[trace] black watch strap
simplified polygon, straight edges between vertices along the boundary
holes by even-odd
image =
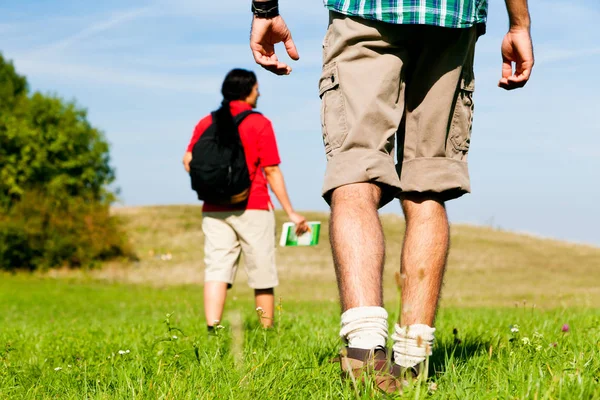
[[[257,1],[255,0],[252,3],[252,11],[254,15],[258,18],[273,18],[279,15],[278,0]]]

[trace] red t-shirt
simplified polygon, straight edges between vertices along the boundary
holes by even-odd
[[[239,205],[226,206],[204,203],[203,208],[204,212],[227,211],[244,209],[263,210],[269,210],[272,204],[270,198],[266,178],[263,172],[264,167],[279,165],[280,159],[274,132],[270,121],[261,114],[251,114],[244,119],[238,128],[246,159],[251,181],[250,191],[248,201]],[[188,152],[192,152],[193,147],[203,133],[212,123],[212,115],[207,115],[197,125],[187,149]],[[233,116],[253,108],[248,104],[242,101],[234,101],[229,104]]]

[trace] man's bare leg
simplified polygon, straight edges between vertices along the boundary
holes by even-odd
[[[342,310],[342,327],[340,334],[351,348],[370,350],[376,348],[385,346],[388,332],[387,325],[387,313],[383,308],[382,279],[385,251],[385,246],[383,232],[377,211],[381,196],[381,189],[376,185],[368,183],[358,183],[339,187],[333,192],[331,207],[330,237]]]
[[[382,276],[385,250],[383,233],[377,210],[382,190],[376,185],[368,183],[359,183],[340,187],[333,192],[331,207],[330,238],[342,310],[345,311],[351,308],[367,306],[382,306]]]
[[[432,352],[435,328],[433,328],[446,265],[449,246],[449,226],[446,211],[443,203],[437,200],[416,195],[405,195],[401,202],[406,221],[406,230],[401,260],[402,288],[402,309],[401,318],[392,335],[395,362],[403,368],[416,368],[413,373],[418,373],[418,367]]]
[[[255,300],[256,308],[262,309],[261,313],[261,323],[264,328],[269,328],[273,326],[274,310],[274,291],[273,287],[268,289],[255,289]]]
[[[406,221],[406,229],[402,252],[401,271],[403,280],[402,295],[402,308],[401,325],[424,324],[433,326],[442,285],[449,247],[449,227],[445,205],[437,200],[408,196],[403,198],[401,202]]]

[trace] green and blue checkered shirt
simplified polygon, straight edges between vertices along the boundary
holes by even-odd
[[[430,25],[453,28],[467,28],[477,24],[485,24],[487,16],[487,0],[324,0],[325,6],[330,10],[346,15],[396,24],[413,24]]]

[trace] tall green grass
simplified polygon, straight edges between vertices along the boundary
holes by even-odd
[[[1,275],[0,283],[0,399],[320,399],[422,398],[443,399],[600,399],[600,309],[563,309],[541,310],[524,302],[513,308],[443,308],[438,316],[436,345],[430,361],[429,379],[421,384],[406,387],[404,394],[390,397],[380,394],[367,382],[354,389],[351,383],[340,379],[339,366],[330,362],[341,346],[338,338],[339,310],[337,303],[326,301],[297,300],[283,297],[278,307],[276,328],[268,331],[261,329],[251,298],[233,288],[222,327],[215,336],[208,336],[202,318],[202,290],[197,285],[159,289],[136,285],[112,285],[94,282],[43,279],[27,276]],[[390,324],[398,315],[392,312]]]

